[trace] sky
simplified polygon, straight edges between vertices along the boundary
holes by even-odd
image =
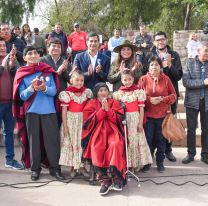
[[[38,27],[40,31],[41,30],[44,29],[48,24],[48,20],[45,20],[47,19],[40,16],[43,15],[44,15],[44,11],[46,11],[46,10],[49,6],[49,4],[53,1],[51,0],[43,0],[38,3],[36,3],[34,11],[34,15],[29,18],[29,24],[32,31],[34,29],[32,28]],[[23,23],[24,25],[24,22]]]

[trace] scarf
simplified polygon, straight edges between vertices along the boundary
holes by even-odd
[[[126,92],[134,91],[134,90],[138,89],[138,86],[133,84],[134,85],[129,86],[131,87],[121,86],[119,90]]]
[[[83,86],[80,88],[79,89],[73,86],[70,86],[65,90],[68,91],[75,93],[82,93],[87,89]]]

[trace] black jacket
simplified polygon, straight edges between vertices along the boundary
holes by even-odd
[[[181,80],[183,73],[180,57],[178,53],[172,50],[171,49],[168,45],[167,48],[167,53],[171,54],[172,62],[172,66],[169,68],[163,68],[163,72],[169,77],[174,87],[178,97],[179,97],[179,94],[178,81]],[[148,63],[149,59],[153,56],[158,56],[156,51],[156,47],[154,46],[151,50],[151,51],[145,58],[144,63],[143,74],[146,74],[148,71],[149,66]]]
[[[60,76],[59,74],[60,87],[60,91],[64,91],[67,87],[67,83],[69,83],[70,78],[69,73],[70,73],[72,69],[71,65],[70,63],[68,67]],[[60,58],[57,63],[57,64],[56,66],[51,56],[49,54],[45,56],[40,58],[40,62],[43,62],[49,65],[53,68],[54,68],[55,71],[57,71],[59,67],[63,63],[64,59],[65,58],[61,57]]]
[[[12,45],[14,44],[17,49],[17,51],[16,56],[18,61],[21,66],[25,65],[24,64],[23,55],[23,51],[26,45],[24,43],[21,39],[17,38],[17,36],[16,35],[12,33],[11,35],[12,35],[10,40],[7,42],[6,43],[7,53],[9,53],[12,49]]]

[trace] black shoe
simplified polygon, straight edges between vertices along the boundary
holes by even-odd
[[[37,181],[39,179],[40,173],[41,172],[33,171],[32,170],[31,179],[33,181]]]
[[[140,170],[145,173],[150,170],[151,166],[151,164],[146,164],[148,165],[144,165],[144,167]]]
[[[194,157],[189,155],[187,155],[182,161],[183,164],[188,164],[193,161],[194,161]]]
[[[60,171],[55,171],[57,172],[50,172],[50,175],[54,177],[58,180],[63,181],[61,180],[65,180],[65,179],[64,175],[63,177]]]
[[[116,191],[122,191],[123,187],[123,184],[121,180],[116,180],[113,182],[113,186],[112,189]]]
[[[174,153],[170,152],[166,154],[166,158],[170,161],[172,162],[176,162],[176,157],[172,154]]]
[[[112,188],[112,184],[108,184],[110,185],[101,185],[101,187],[99,193],[101,195],[107,195],[111,188]]]
[[[157,162],[157,170],[161,173],[163,173],[165,170],[165,166],[164,168],[163,162]]]
[[[208,156],[202,156],[201,159],[201,161],[207,164],[208,164]]]

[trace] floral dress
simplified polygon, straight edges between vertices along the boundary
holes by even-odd
[[[128,132],[128,138],[129,142],[128,147],[128,159],[129,167],[133,168],[138,169],[142,168],[144,165],[152,163],[152,159],[150,150],[146,140],[146,137],[144,131],[140,132],[138,132],[137,128],[139,121],[139,107],[144,107],[144,102],[146,99],[146,95],[144,91],[145,90],[135,89],[137,90],[125,92],[121,90],[117,91],[119,92],[114,92],[113,97],[118,100],[119,100],[125,104],[126,108],[126,116]]]
[[[81,162],[82,151],[81,144],[81,139],[83,120],[83,109],[86,104],[88,99],[92,98],[92,94],[91,90],[87,89],[79,96],[75,95],[75,93],[67,91],[62,91],[59,95],[59,100],[61,101],[61,105],[62,107],[67,106],[67,122],[68,130],[69,132],[67,136],[64,136],[63,129],[63,125],[62,123],[60,131],[61,141],[61,148],[59,164],[67,166],[74,167],[74,169],[78,169],[84,165]]]

